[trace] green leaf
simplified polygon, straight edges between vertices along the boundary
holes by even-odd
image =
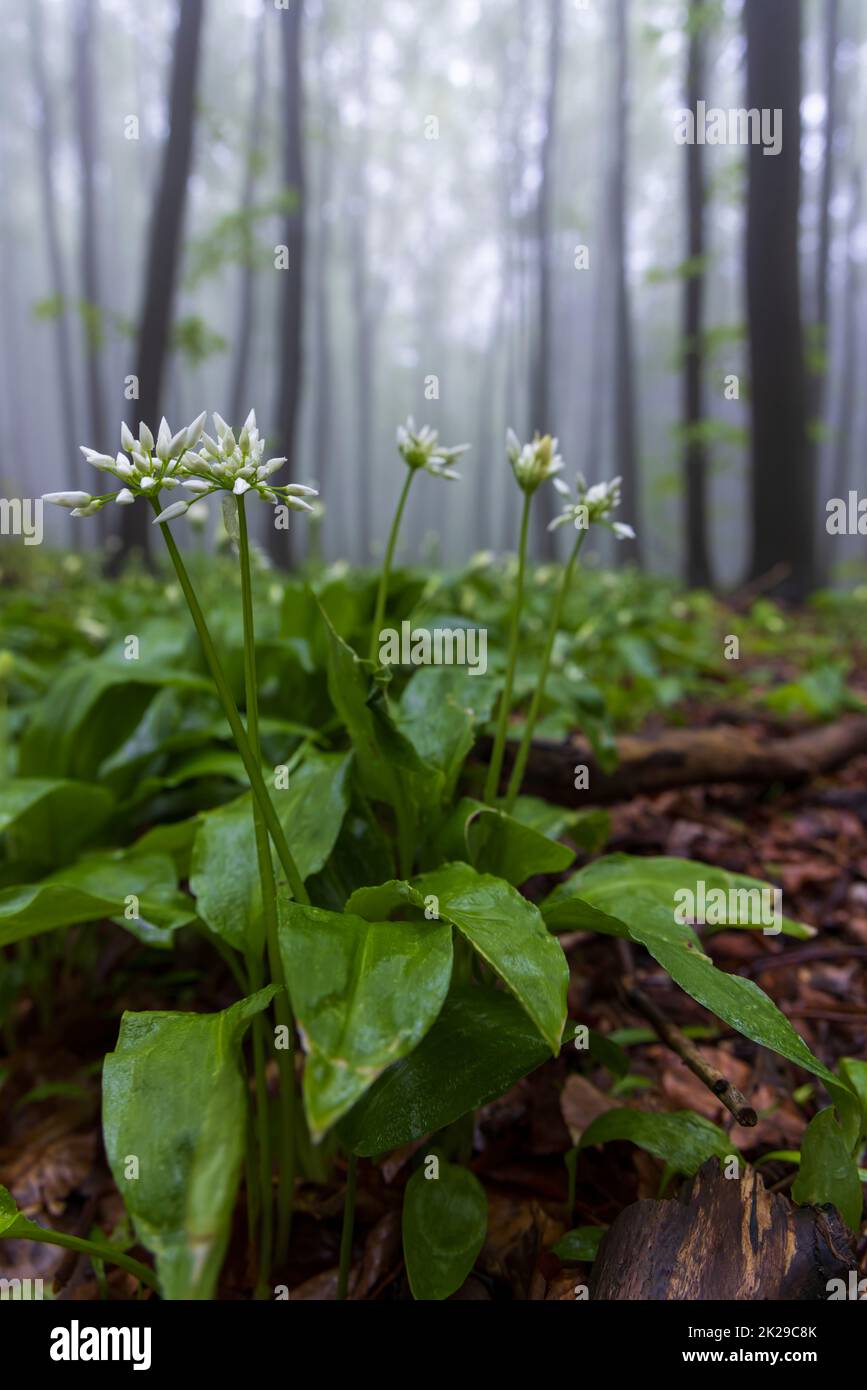
[[[202,817],[193,847],[190,886],[196,897],[198,913],[209,927],[237,950],[243,952],[249,939],[255,942],[263,938],[262,908],[251,794],[247,793]],[[286,789],[271,789],[271,795],[302,880],[322,869],[337,839],[348,802],[348,774],[351,755],[311,751],[289,777]],[[279,863],[274,856],[275,871],[281,876]]]
[[[424,667],[416,672],[405,687],[396,715],[398,726],[411,742],[422,760],[443,773],[444,781],[442,795],[446,800],[451,797],[462,766],[473,745],[476,730],[490,715],[496,692],[494,685],[470,674],[465,667]]]
[[[578,1147],[583,1148],[616,1140],[628,1140],[659,1158],[675,1170],[688,1176],[693,1176],[707,1159],[714,1156],[723,1159],[739,1152],[724,1131],[707,1119],[689,1110],[664,1114],[624,1108],[607,1111],[596,1118],[582,1133]]]
[[[444,780],[443,774],[422,760],[410,741],[394,722],[381,687],[372,687],[369,666],[338,636],[325,612],[320,608],[321,621],[327,637],[327,670],[329,695],[335,710],[348,730],[356,755],[364,791],[372,800],[386,803],[394,809],[409,840],[414,841],[419,813],[439,803]]]
[[[266,1008],[276,991],[272,985],[216,1014],[155,1012],[123,1014],[116,1050],[105,1057],[103,1076],[103,1129],[109,1164],[141,1242],[154,1254],[164,1299],[212,1299],[227,1244],[245,1147],[248,1106],[247,1086],[241,1064],[241,1040],[253,1016]],[[133,1177],[131,1158],[137,1159],[137,1176]]]
[[[402,1224],[404,1257],[411,1290],[415,1300],[444,1300],[460,1288],[471,1271],[484,1242],[487,1229],[487,1200],[484,1189],[473,1173],[461,1166],[440,1161],[438,1177],[427,1178],[423,1168],[417,1169],[408,1181],[404,1196]]]
[[[566,993],[569,977],[567,961],[557,941],[548,932],[537,907],[500,878],[478,873],[466,864],[456,863],[413,879],[413,885],[423,897],[437,896],[440,916],[453,923],[516,996],[556,1056],[559,1051],[566,1017]]]
[[[838,1070],[843,1080],[859,1099],[861,1109],[860,1122],[858,1132],[853,1138],[853,1147],[856,1140],[867,1136],[867,1062],[853,1058],[841,1058],[838,1063]]]
[[[828,1107],[813,1117],[802,1136],[800,1168],[792,1188],[792,1197],[800,1204],[821,1205],[827,1203],[833,1204],[851,1230],[859,1231],[862,1212],[862,1197],[858,1170],[832,1108]]]
[[[483,873],[489,873],[517,886],[536,874],[564,872],[574,860],[575,851],[502,811],[488,807],[480,802],[465,799],[459,805],[456,814],[464,817],[463,836],[468,856],[474,867]]]
[[[756,916],[757,897],[746,900],[742,894],[756,892],[769,887],[758,880],[695,861],[671,857],[647,857],[613,854],[586,866],[557,887],[542,904],[543,914],[552,930],[594,929],[605,930],[605,926],[591,927],[592,914],[584,912],[587,905],[630,926],[640,919],[643,903],[650,900],[666,908],[672,916],[679,905],[676,895],[686,890],[698,897],[700,880],[704,883],[706,896],[715,890],[739,895],[731,900],[737,916]],[[782,933],[801,939],[808,939],[816,934],[814,929],[787,918],[781,918]],[[748,928],[762,923],[733,920],[725,928]]]
[[[56,865],[74,858],[81,846],[104,824],[111,812],[113,799],[104,788],[81,782],[40,778],[17,778],[0,786],[0,835],[5,835],[15,857],[39,865]]]
[[[520,1006],[508,993],[472,985],[454,987],[430,1031],[410,1055],[387,1071],[353,1109],[340,1126],[341,1137],[349,1149],[363,1157],[384,1152],[449,1125],[472,1110],[503,1094],[509,1087],[542,1064],[551,1053]]]
[[[176,888],[175,868],[171,859],[164,855],[140,857],[116,853],[89,857],[37,883],[0,890],[0,947],[58,927],[110,918],[131,931],[157,929],[153,944],[165,944],[166,935],[195,920],[196,915],[192,901]],[[137,917],[127,917],[127,911],[135,910],[131,897],[138,898]]]
[[[587,1226],[574,1229],[566,1233],[551,1249],[562,1261],[570,1263],[575,1262],[592,1263],[596,1256],[600,1242],[607,1232],[607,1227],[596,1227]]]
[[[451,928],[442,923],[369,922],[352,914],[340,914],[298,904],[279,894],[279,938],[284,971],[307,1055],[303,1087],[305,1108],[312,1133],[317,1139],[342,1116],[390,1064],[412,1051],[432,1025],[447,994],[452,966]]]
[[[774,1003],[753,981],[721,971],[704,955],[689,948],[662,909],[650,903],[645,910],[637,899],[637,913],[644,916],[644,925],[631,927],[630,937],[643,945],[684,991],[743,1035],[788,1059],[821,1079],[841,1110],[841,1116],[848,1127],[858,1109],[857,1097],[817,1059]]]
[[[95,781],[102,763],[133,733],[157,690],[163,687],[210,692],[212,688],[207,679],[157,665],[104,658],[70,666],[56,677],[43,699],[35,706],[21,742],[19,770],[24,777],[59,777]]]

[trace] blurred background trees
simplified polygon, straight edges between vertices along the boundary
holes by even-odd
[[[864,8],[857,0],[291,0],[0,0],[0,169],[7,194],[0,208],[0,492],[31,496],[58,486],[94,487],[77,443],[115,452],[119,422],[167,416],[174,428],[206,407],[241,421],[252,404],[293,479],[322,486],[324,555],[366,561],[379,551],[395,485],[394,425],[409,414],[440,429],[446,441],[473,440],[461,486],[433,489],[407,514],[405,553],[453,560],[476,547],[514,545],[515,500],[503,453],[505,426],[558,433],[569,470],[625,478],[625,512],[640,540],[615,558],[682,573],[693,585],[753,583],[798,597],[829,575],[844,582],[862,551],[858,536],[828,542],[824,502],[863,485],[867,411],[859,384],[867,321],[863,296]],[[677,111],[702,101],[710,108],[781,107],[784,143],[775,157],[758,146],[677,144]],[[55,541],[113,545],[116,565],[148,543],[148,514],[138,506],[103,514],[125,530],[118,538],[50,516]],[[262,512],[260,538],[278,565],[303,559],[303,531],[275,532]],[[539,559],[560,553],[541,524],[533,545]]]

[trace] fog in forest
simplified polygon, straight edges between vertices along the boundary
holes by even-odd
[[[827,534],[826,503],[864,485],[867,227],[862,201],[867,4],[854,0],[240,0],[0,0],[0,167],[4,191],[0,216],[0,491],[6,498],[95,484],[78,444],[115,453],[122,419],[180,427],[206,408],[239,425],[254,406],[270,451],[290,458],[284,479],[317,484],[325,507],[318,542],[326,558],[363,562],[380,554],[404,468],[395,450],[395,427],[409,415],[438,429],[443,443],[472,442],[459,483],[419,488],[407,513],[401,556],[455,563],[479,548],[515,549],[519,499],[504,453],[505,431],[556,433],[569,475],[624,478],[623,519],[636,527],[638,543],[596,545],[599,563],[636,561],[701,584],[777,583],[795,593],[857,575],[862,538]],[[47,507],[49,541],[130,550],[149,541],[143,507],[78,523]],[[753,108],[779,115],[779,145],[724,141],[711,113]],[[260,538],[278,564],[304,559],[307,527],[299,526],[278,554],[263,507]],[[538,525],[534,557],[552,559],[562,541]],[[692,143],[685,142],[684,109],[695,115]]]

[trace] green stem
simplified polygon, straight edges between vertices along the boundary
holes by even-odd
[[[248,738],[257,764],[261,761],[255,645],[255,636],[249,540],[244,496],[237,498],[244,644],[245,689]],[[277,1059],[280,1076],[281,1132],[281,1158],[278,1189],[278,1258],[283,1259],[287,1253],[294,1191],[294,1079],[292,1049],[277,1049]],[[292,1021],[279,947],[276,887],[267,830],[258,805],[253,801],[254,825],[269,965],[272,982],[282,988],[277,998],[283,1002],[274,1009],[279,1021],[286,1021],[292,1037]],[[270,1156],[268,1170],[268,1192],[263,1194],[263,1204],[270,1212]],[[281,1006],[285,1013],[281,1019]]]
[[[348,1160],[347,1179],[344,1201],[344,1207],[337,1294],[337,1299],[342,1301],[347,1298],[349,1274],[350,1270],[354,1225],[357,1178],[357,1156],[351,1153]]]
[[[134,1275],[141,1282],[158,1291],[158,1281],[154,1270],[110,1246],[104,1246],[99,1243],[63,1233],[45,1229],[27,1219],[24,1230],[16,1231],[15,1224],[3,1234],[13,1238],[56,1245],[119,1267]]]
[[[540,669],[520,745],[512,770],[508,785],[505,808],[508,812],[512,811],[516,799],[519,794],[539,713],[544,695],[554,643],[559,629],[565,599],[570,586],[583,541],[587,533],[586,529],[579,533],[564,571],[553,609]]]
[[[522,609],[530,509],[532,493],[525,491],[521,525],[516,593],[512,610],[505,685],[501,697],[494,743],[488,768],[483,799],[489,804],[493,804],[498,792],[511,706],[518,647],[520,614]]]
[[[376,663],[379,637],[385,613],[389,580],[393,558],[401,522],[412,481],[415,475],[415,469],[408,468],[406,478],[400,496],[390,532],[378,588],[370,646],[370,660]]]
[[[224,674],[205,619],[182,558],[167,524],[161,524],[161,530],[181,588],[188,605],[219,699],[249,779],[254,798],[258,804],[296,902],[308,904],[309,900],[264,781],[259,764],[254,756],[232,695]],[[154,498],[152,504],[157,512],[161,509],[158,499]]]

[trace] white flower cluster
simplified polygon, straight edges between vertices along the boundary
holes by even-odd
[[[294,510],[313,510],[303,498],[316,495],[315,489],[296,484],[277,486],[268,480],[287,460],[275,457],[263,463],[264,443],[259,434],[254,411],[250,412],[237,440],[230,426],[217,414],[213,416],[217,439],[204,433],[205,411],[186,427],[173,434],[164,417],[161,422],[156,441],[149,427],[142,421],[137,440],[125,423],[121,427],[121,443],[124,450],[113,458],[83,446],[81,451],[88,462],[100,471],[111,474],[124,485],[118,492],[95,495],[77,491],[48,493],[42,500],[71,509],[71,515],[78,517],[91,516],[111,502],[128,506],[140,496],[158,496],[162,489],[172,490],[181,486],[194,495],[172,503],[156,516],[154,524],[166,522],[184,514],[204,497],[219,491],[240,495],[251,490],[272,504],[282,503]],[[194,448],[202,440],[198,453]]]
[[[397,444],[399,453],[412,470],[423,469],[434,476],[450,480],[459,480],[460,476],[450,465],[470,449],[469,443],[447,448],[438,444],[438,432],[426,425],[417,431],[411,415],[405,424],[397,427]]]
[[[532,441],[522,445],[514,431],[510,427],[506,437],[506,453],[518,484],[525,493],[532,494],[544,482],[562,470],[564,461],[557,452],[558,440],[548,435],[541,437],[537,433]]]
[[[600,482],[589,487],[580,472],[576,477],[576,490],[577,498],[573,500],[572,494],[567,484],[561,479],[555,479],[554,486],[561,495],[570,499],[564,506],[560,514],[549,524],[548,529],[553,530],[570,523],[577,529],[586,530],[593,524],[600,524],[611,530],[617,539],[635,539],[635,532],[629,524],[608,520],[609,514],[619,506],[621,498],[621,478],[617,477],[609,482]]]

